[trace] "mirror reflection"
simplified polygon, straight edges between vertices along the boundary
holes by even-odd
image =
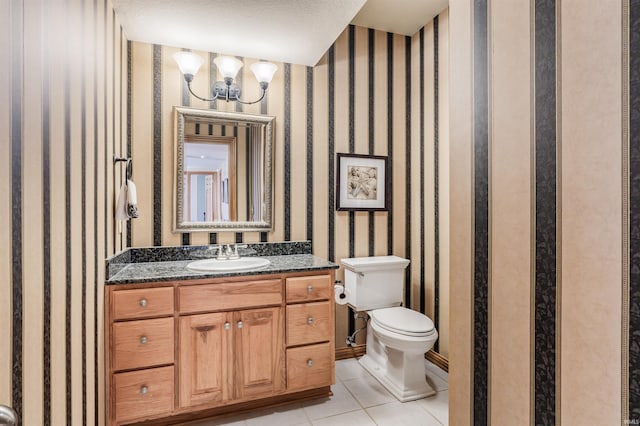
[[[237,220],[237,212],[235,206],[236,191],[235,184],[235,148],[236,140],[232,137],[213,137],[200,139],[190,137],[185,139],[184,148],[184,161],[183,182],[184,194],[183,209],[186,222],[228,222]]]
[[[225,229],[242,230],[271,230],[271,192],[272,176],[271,161],[274,117],[175,107],[176,125],[176,166],[175,170],[176,192],[176,232]]]

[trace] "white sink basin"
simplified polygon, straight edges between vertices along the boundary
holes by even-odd
[[[199,272],[231,272],[252,270],[265,267],[271,263],[268,259],[257,257],[246,257],[238,259],[228,260],[208,259],[200,260],[189,263],[186,267],[189,270]]]

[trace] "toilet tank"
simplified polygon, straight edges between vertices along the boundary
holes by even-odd
[[[348,304],[357,311],[363,311],[387,307],[400,306],[403,300],[405,270],[410,261],[396,256],[374,256],[372,257],[346,258],[340,260],[345,269],[344,276],[344,282]]]

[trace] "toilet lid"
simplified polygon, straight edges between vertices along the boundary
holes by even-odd
[[[431,335],[435,332],[433,321],[426,316],[416,311],[402,307],[391,307],[370,311],[370,317],[376,324],[388,330],[399,334],[418,337]]]

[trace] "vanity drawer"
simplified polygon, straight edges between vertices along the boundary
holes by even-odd
[[[314,276],[287,278],[286,281],[286,297],[287,303],[303,302],[317,300],[329,300],[332,296],[332,288],[331,281],[329,276],[324,275],[322,276]]]
[[[113,370],[123,370],[153,366],[174,363],[174,318],[164,318],[113,323],[112,328],[113,358]]]
[[[166,315],[172,315],[174,310],[174,291],[173,287],[162,287],[160,288],[150,288],[126,290],[117,290],[112,292],[112,316],[113,320],[132,319]]]
[[[179,288],[179,313],[190,313],[236,309],[282,304],[283,299],[282,280],[262,280],[256,281],[185,286]]]
[[[170,366],[130,372],[114,374],[115,418],[117,423],[122,423],[134,420],[140,420],[154,416],[172,412],[174,404],[174,366]]]
[[[332,322],[330,316],[331,311],[329,302],[316,302],[293,305],[286,306],[286,340],[288,346],[292,346],[327,341],[331,339],[333,331],[331,327]]]
[[[287,390],[310,388],[325,386],[329,386],[333,383],[332,370],[332,360],[330,343],[319,344],[287,349]]]

